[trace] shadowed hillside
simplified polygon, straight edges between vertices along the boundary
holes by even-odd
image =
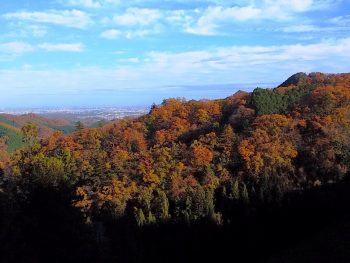
[[[338,235],[347,225],[349,196],[350,142],[350,74],[297,73],[275,89],[257,89],[250,93],[241,91],[222,100],[202,100],[166,99],[162,104],[153,106],[148,114],[137,118],[119,120],[96,128],[77,127],[73,133],[56,132],[42,137],[39,125],[62,127],[65,123],[53,122],[39,118],[29,124],[7,118],[3,125],[18,133],[20,127],[23,146],[12,156],[2,157],[1,167],[1,219],[0,241],[5,244],[0,254],[8,262],[30,261],[39,262],[55,261],[122,262],[190,262],[219,261],[229,257],[234,262],[301,262],[313,259],[319,262],[332,262],[332,257],[322,257],[323,250],[336,254],[336,250],[322,242],[322,237],[332,236],[335,243],[344,246],[341,260],[350,259],[346,252],[346,243],[350,238],[345,230],[344,235]],[[3,140],[0,149],[3,153],[6,148]],[[289,256],[293,251],[301,253],[295,257]],[[312,243],[316,238],[321,244]],[[333,226],[342,221],[339,228]],[[31,115],[24,118],[36,118]]]
[[[21,127],[25,126],[28,123],[32,123],[36,125],[38,129],[39,134],[38,134],[40,138],[47,138],[55,132],[60,131],[64,133],[72,133],[75,129],[75,125],[67,120],[59,119],[51,119],[45,118],[35,114],[16,115],[4,114],[0,114],[0,135],[8,137],[7,143],[9,152],[13,152],[22,146],[22,140],[20,132]]]

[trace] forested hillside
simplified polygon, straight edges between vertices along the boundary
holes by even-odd
[[[29,113],[31,114],[18,115],[4,114],[0,114],[0,136],[7,137],[6,142],[7,146],[7,150],[12,153],[17,149],[23,146],[22,137],[20,129],[28,123],[32,123],[35,124],[38,130],[38,138],[42,139],[46,138],[53,134],[56,131],[60,131],[64,133],[69,133],[75,131],[75,125],[68,120],[58,119],[53,119],[45,118],[35,114]]]
[[[154,105],[148,114],[139,118],[112,122],[99,128],[79,128],[71,134],[56,132],[45,138],[40,137],[35,123],[24,125],[21,129],[23,147],[10,156],[6,152],[5,140],[0,141],[1,161],[0,197],[1,201],[0,257],[7,261],[56,261],[69,260],[97,262],[149,262],[193,262],[231,257],[233,262],[255,260],[262,262],[278,251],[299,240],[303,235],[316,230],[343,213],[346,208],[340,209],[350,198],[347,194],[350,159],[350,74],[344,74],[298,73],[274,89],[255,89],[252,93],[240,92],[221,100],[186,101],[182,99],[167,99],[160,105]],[[273,240],[266,242],[266,235]]]

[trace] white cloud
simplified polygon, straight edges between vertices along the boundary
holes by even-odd
[[[350,57],[350,38],[346,38],[341,40],[333,41],[329,40],[318,43],[304,45],[300,44],[275,46],[237,46],[216,48],[208,50],[201,50],[186,52],[175,53],[161,52],[151,52],[136,66],[131,67],[128,69],[139,77],[134,77],[135,83],[147,83],[151,86],[156,78],[158,85],[196,85],[226,83],[242,83],[259,81],[274,82],[280,80],[295,72],[304,71],[345,72],[350,70],[350,66],[346,63]]]
[[[320,31],[323,29],[313,25],[308,25],[310,24],[303,25],[303,24],[301,25],[296,25],[288,26],[282,29],[283,32],[290,33],[298,33],[311,32],[315,32]]]
[[[172,14],[178,11],[162,11],[157,9],[137,8],[129,8],[124,11],[126,12],[114,16],[111,21],[106,18],[101,22],[105,25],[110,24],[117,24],[119,27],[119,29],[110,29],[102,32],[100,36],[107,39],[114,39],[122,37],[127,39],[142,38],[149,35],[160,33],[162,28],[162,24],[167,22],[167,18],[166,14]]]
[[[79,6],[89,8],[100,8],[102,6],[100,2],[99,1],[89,0],[68,0],[67,3],[69,5],[75,6]]]
[[[136,57],[131,57],[133,58],[129,58],[120,60],[120,62],[135,63],[139,63],[140,61],[140,59]]]
[[[238,6],[228,8],[219,6],[209,7],[205,11],[203,15],[198,19],[195,25],[185,28],[186,32],[195,34],[204,35],[212,35],[216,33],[216,29],[218,28],[220,23],[225,22],[244,21],[252,19],[256,19],[260,17],[262,10],[259,9],[252,6],[240,7],[236,7]]]
[[[57,0],[58,2],[68,6],[74,6],[82,8],[98,8],[105,7],[109,5],[117,5],[121,4],[121,0]]]
[[[350,25],[350,15],[345,15],[347,16],[338,16],[330,19],[329,22],[340,26],[346,26]]]
[[[25,71],[34,69],[32,68],[34,67],[30,64],[23,64],[22,69]]]
[[[14,22],[12,31],[7,34],[8,37],[15,38],[37,38],[44,37],[48,32],[47,28],[46,26],[38,25],[24,24],[24,25],[21,23],[17,24],[15,23]]]
[[[137,38],[141,38],[154,33],[158,31],[155,29],[151,31],[152,30],[128,30],[122,31],[114,29],[111,29],[109,30],[104,31],[99,35],[103,38],[112,40],[114,39],[121,38],[132,39]]]
[[[161,12],[160,11],[156,9],[136,8],[128,8],[125,13],[124,13],[120,15],[114,15],[113,20],[116,24],[124,26],[146,26],[151,24],[159,20],[162,16]]]
[[[42,37],[46,35],[47,33],[47,28],[44,26],[34,25],[30,25],[27,27],[27,31],[28,30],[30,35],[34,37]]]
[[[42,49],[46,51],[53,52],[59,51],[72,52],[82,52],[84,48],[83,44],[79,43],[42,43],[37,45],[33,45],[25,42],[7,42],[3,43],[0,43],[0,57],[2,54],[2,56],[6,55],[7,58],[13,58],[17,56],[36,51],[39,49]]]
[[[264,0],[265,3],[267,8],[269,8],[273,7],[277,9],[282,10],[289,12],[304,12],[310,10],[315,2],[317,2],[317,1],[309,0]],[[319,2],[323,2],[321,1],[319,1]]]
[[[128,39],[141,38],[151,34],[155,32],[155,29],[154,31],[146,30],[136,30],[134,31],[128,31],[125,33],[125,37]]]
[[[52,24],[82,29],[87,27],[88,25],[92,24],[92,20],[90,19],[89,15],[82,11],[78,10],[51,10],[44,12],[39,12],[19,11],[17,12],[4,14],[3,17],[7,19],[14,19],[23,21],[27,21],[39,23],[43,23]]]
[[[346,2],[347,0],[343,1],[345,0],[313,0],[313,9],[316,10],[328,10],[337,6],[338,5],[343,2]]]
[[[0,61],[11,61],[18,57],[27,53],[33,52],[36,49],[31,44],[23,42],[15,41],[13,42],[6,42],[0,43]]]
[[[24,42],[5,42],[0,44],[0,61],[11,61],[16,59],[17,57],[25,55],[25,54],[37,51],[41,49],[50,52],[82,52],[84,48],[82,44],[78,43],[43,43],[36,45],[31,44]]]
[[[152,88],[156,92],[158,87],[164,87],[168,85],[208,85],[230,83],[275,82],[281,81],[293,73],[301,71],[345,72],[350,71],[350,66],[347,62],[350,58],[350,38],[323,41],[318,43],[301,45],[303,44],[272,46],[235,46],[176,53],[162,52],[151,52],[142,58],[131,58],[121,62],[117,68],[111,69],[92,68],[63,70],[6,70],[0,70],[0,82],[5,89],[3,93],[14,90],[19,86],[31,91],[59,93],[65,94],[85,92],[98,92],[98,89],[109,89],[117,91],[125,91],[134,89],[145,90]]]
[[[51,52],[63,52],[61,51],[68,52],[82,52],[84,47],[83,46],[81,43],[54,43],[56,44],[50,43],[43,43],[38,45],[39,48]]]
[[[251,6],[247,6],[243,7],[234,7],[228,8],[218,7],[210,8],[206,11],[208,12],[207,16],[212,19],[230,20],[244,21],[252,19],[254,19],[260,16],[262,11],[259,9],[255,7]]]
[[[276,22],[276,21],[283,22],[294,22],[301,18],[299,14],[310,11],[329,7],[339,1],[335,0],[264,0],[262,1],[247,1],[249,4],[237,6],[228,6],[224,5],[220,6],[216,5],[210,6],[204,9],[198,9],[199,15],[192,15],[192,21],[188,20],[184,27],[185,32],[201,35],[213,35],[220,34],[223,26],[233,26],[244,22],[246,23],[252,21],[261,21],[266,20]],[[304,27],[304,30],[312,29]],[[300,26],[299,30],[303,30]]]
[[[333,59],[338,58],[346,59],[350,58],[350,37],[335,41],[324,41],[319,43],[304,45],[300,44],[275,46],[238,46],[218,48],[212,50],[177,53],[151,52],[148,57],[149,59],[148,63],[154,65],[155,68],[160,67],[164,69],[175,69],[192,72],[199,68],[206,69],[217,69],[233,71],[242,68],[257,68],[257,65],[276,65],[276,63],[286,65],[293,65],[301,63],[310,63],[310,66],[318,67],[316,61],[325,61],[333,57]]]
[[[346,24],[340,23],[336,23],[336,25],[332,25],[330,24],[319,26],[311,24],[305,24],[293,25],[287,26],[277,31],[281,31],[287,33],[309,33],[332,32],[330,33],[345,31],[349,31],[349,27],[346,26]]]
[[[116,39],[123,33],[120,31],[115,29],[112,29],[104,31],[101,33],[101,37],[103,38],[110,39]]]
[[[173,24],[187,24],[193,21],[193,16],[184,10],[173,10],[175,11],[168,12],[165,17],[166,21]]]
[[[19,55],[22,54],[34,51],[34,50],[33,46],[27,43],[23,42],[7,42],[5,43],[0,43],[0,53],[13,54]]]

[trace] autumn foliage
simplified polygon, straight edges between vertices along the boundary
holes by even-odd
[[[275,89],[256,89],[252,93],[240,92],[221,100],[186,101],[182,99],[169,99],[153,107],[148,114],[139,118],[115,121],[100,128],[79,129],[68,135],[57,132],[41,140],[34,124],[25,125],[22,129],[25,146],[9,157],[6,151],[6,138],[0,139],[0,169],[3,182],[0,186],[3,191],[13,191],[13,184],[23,199],[38,187],[60,189],[69,189],[71,205],[78,209],[86,222],[96,224],[112,219],[119,220],[126,219],[136,226],[155,225],[171,222],[181,222],[192,223],[205,221],[220,225],[230,223],[235,210],[245,205],[259,205],[265,202],[279,202],[286,193],[343,180],[349,175],[350,153],[350,74],[329,75],[314,73],[295,75]]]

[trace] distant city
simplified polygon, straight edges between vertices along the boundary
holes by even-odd
[[[0,113],[3,113],[17,115],[21,115],[33,113],[44,117],[58,119],[67,119],[72,121],[87,120],[104,120],[108,121],[116,119],[121,119],[127,117],[137,117],[145,114],[149,112],[150,107],[141,107],[137,106],[133,107],[98,107],[76,108],[78,107],[70,108],[28,108],[6,109],[0,109]]]

